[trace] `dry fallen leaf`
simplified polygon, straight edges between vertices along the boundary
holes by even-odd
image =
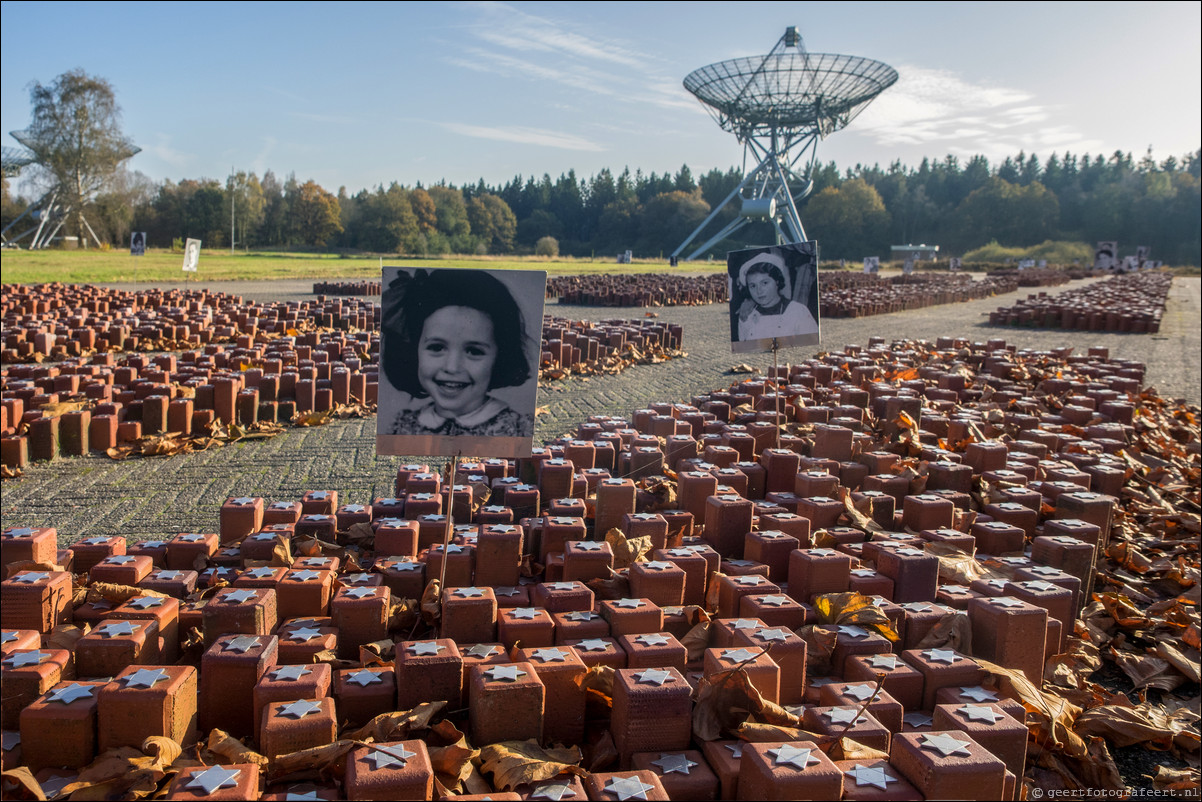
[[[552,778],[562,773],[569,773],[583,776],[587,774],[579,765],[583,758],[580,749],[576,746],[546,749],[540,746],[535,739],[523,741],[507,741],[489,745],[481,748],[477,759],[480,771],[493,774],[493,785],[500,790],[511,790],[519,785],[538,782]]]

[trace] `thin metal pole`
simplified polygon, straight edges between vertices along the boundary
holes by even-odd
[[[449,548],[453,526],[454,495],[455,489],[455,478],[459,454],[455,454],[447,465],[448,499],[448,505],[446,513],[446,525],[444,531],[443,548],[439,579],[439,589],[440,595],[445,589],[445,577],[449,555]]]
[[[779,385],[777,376],[778,366],[778,340],[774,337],[772,342],[773,368],[771,379],[772,383],[774,402],[774,418],[775,448],[779,449],[780,445],[780,417],[779,394]]]

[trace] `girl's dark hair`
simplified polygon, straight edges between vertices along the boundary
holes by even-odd
[[[403,269],[384,291],[381,305],[386,316],[382,322],[382,367],[387,378],[393,386],[415,397],[427,396],[418,379],[418,347],[425,321],[438,310],[451,305],[474,309],[488,316],[492,323],[497,353],[488,389],[523,385],[530,379],[531,373],[525,352],[527,336],[521,311],[508,288],[498,279],[486,272],[448,269],[434,270],[417,269],[411,275]]]
[[[775,265],[764,262],[758,262],[747,269],[746,274],[748,278],[753,274],[758,273],[766,274],[773,278],[777,285],[779,293],[784,295],[786,282],[783,272]]]

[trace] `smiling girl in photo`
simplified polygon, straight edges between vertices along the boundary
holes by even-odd
[[[505,284],[484,271],[465,276],[462,271],[414,271],[412,276],[403,270],[386,290],[383,307],[396,310],[384,323],[384,372],[394,387],[407,393],[417,402],[397,415],[389,432],[395,435],[425,435],[502,437],[529,437],[532,433],[532,421],[490,394],[495,389],[521,386],[532,378],[526,355],[527,336],[520,308]]]

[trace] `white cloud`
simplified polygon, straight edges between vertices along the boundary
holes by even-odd
[[[605,150],[601,145],[581,137],[561,132],[517,126],[482,126],[448,122],[443,122],[443,128],[464,136],[576,151],[592,151],[597,152]]]
[[[181,169],[185,168],[194,161],[194,154],[190,154],[171,147],[171,136],[161,132],[156,132],[156,143],[146,148],[146,150],[173,168]]]
[[[898,67],[899,81],[884,92],[853,122],[851,129],[874,139],[883,146],[922,146],[934,143],[956,155],[964,157],[980,154],[995,161],[1023,150],[1029,152],[1070,149],[1078,152],[1100,146],[1099,140],[1089,139],[1068,126],[1050,124],[1055,108],[1039,104],[1037,96],[1020,89],[974,83],[953,72],[912,66]]]

